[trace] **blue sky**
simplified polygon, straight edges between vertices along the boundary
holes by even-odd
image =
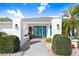
[[[0,17],[3,16],[7,17],[6,16],[12,17],[17,15],[18,16],[29,18],[32,17],[30,18],[35,17],[42,17],[55,16],[60,16],[66,8],[70,7],[74,5],[73,3],[0,3]]]

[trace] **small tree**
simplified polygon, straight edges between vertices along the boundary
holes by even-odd
[[[76,30],[79,28],[79,24],[77,20],[77,19],[79,15],[79,7],[78,9],[79,5],[76,5],[76,6],[68,8],[64,13],[64,14],[63,18],[65,16],[66,17],[70,17],[67,19],[63,19],[62,28],[62,33],[65,34],[69,35],[70,31],[71,31],[74,36],[74,32],[75,28]]]

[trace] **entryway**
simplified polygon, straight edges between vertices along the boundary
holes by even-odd
[[[46,26],[33,26],[33,35],[35,38],[39,38],[46,37]]]

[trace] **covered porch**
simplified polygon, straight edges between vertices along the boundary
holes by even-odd
[[[51,26],[51,22],[52,18],[46,18],[42,17],[44,18],[34,18],[26,19],[22,19],[24,20],[23,24],[25,28],[25,31],[26,35],[31,34],[33,38],[42,38],[50,36],[51,34],[50,35],[51,31],[49,30],[52,30]]]

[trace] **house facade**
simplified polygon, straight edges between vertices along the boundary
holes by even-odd
[[[26,18],[22,19],[22,22],[24,35],[28,35],[29,32],[31,32],[34,37],[42,38],[43,37],[47,37],[51,36],[56,33],[59,33],[60,32],[61,34],[61,28],[62,30],[61,25],[62,21],[61,23],[61,18],[55,17],[39,17],[37,18]],[[6,29],[4,28],[10,28],[14,27],[13,22],[14,21],[0,21],[0,29],[4,29],[2,28]],[[17,20],[15,23],[18,22]],[[17,29],[16,27],[15,29]],[[58,28],[57,29],[57,27],[58,27]],[[54,29],[55,29],[55,30],[54,31]],[[54,32],[55,32],[55,33],[54,33]]]
[[[16,18],[12,18],[12,21],[2,22],[0,20],[0,26],[3,26],[5,28],[0,28],[0,30],[13,35],[17,35],[20,39],[22,41],[23,41],[23,39],[25,43],[25,40],[23,38],[26,36],[28,36],[28,33],[31,33],[34,38],[41,38],[48,37],[52,36],[52,37],[56,34],[61,34],[62,32],[62,18],[60,17],[55,16],[53,17],[45,17],[31,18],[22,18],[24,19]],[[6,26],[8,27],[9,25],[9,28],[6,28]],[[5,25],[1,25],[1,24],[5,24]],[[23,43],[24,42],[22,42],[21,46]]]
[[[37,38],[41,38],[46,37],[52,35],[50,33],[50,29],[52,32],[51,28],[52,30],[51,25],[51,19],[53,18],[46,17],[43,17],[39,18],[30,18],[26,19],[28,18],[22,20],[24,20],[23,23],[24,21],[24,26],[26,26],[26,33],[28,34],[30,31],[32,33],[33,37]]]
[[[61,29],[62,22],[61,17],[41,17],[37,18],[30,18],[26,19],[28,18],[22,19],[23,21],[24,27],[26,28],[26,32],[24,32],[28,34],[30,31],[32,33],[33,37],[41,38],[46,37],[52,36],[57,33],[57,34],[61,34],[61,31],[62,27]]]

